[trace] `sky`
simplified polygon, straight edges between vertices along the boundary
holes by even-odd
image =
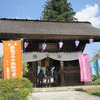
[[[48,0],[0,0],[0,18],[11,18],[26,19],[26,18],[29,19],[34,19],[32,20],[40,19],[45,3]],[[91,22],[92,25],[97,28],[100,28],[100,0],[69,0],[67,1],[71,3],[73,9],[76,13],[75,17],[79,20],[77,21],[87,21]],[[91,48],[93,47],[89,45],[91,44],[87,44],[85,49],[84,53],[89,52],[89,50],[93,50],[91,52],[91,55],[93,51],[94,53],[94,49]],[[96,43],[95,45],[94,43],[94,47],[97,47],[95,48],[100,49],[100,43],[98,43],[98,48]],[[1,49],[0,50],[0,55],[2,55],[3,50]],[[2,44],[0,44],[0,46],[2,49]],[[95,53],[97,51],[96,49]]]
[[[92,42],[94,43],[89,44],[91,43],[87,43],[83,52],[83,54],[88,54],[89,56],[89,60],[91,61],[94,56],[94,55],[99,54],[100,54],[100,42]]]
[[[0,0],[0,18],[15,18],[24,19],[28,18],[26,19],[31,19],[35,20],[36,19],[40,19],[45,3],[48,0]],[[94,27],[99,28],[100,28],[100,0],[68,0],[68,2],[70,2],[72,6],[73,9],[76,13],[75,17],[78,18],[78,21],[87,21],[91,22]]]

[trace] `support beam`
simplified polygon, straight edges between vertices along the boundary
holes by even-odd
[[[64,86],[64,79],[63,66],[64,64],[63,63],[65,62],[61,61],[60,62],[60,72],[61,82],[61,86]]]

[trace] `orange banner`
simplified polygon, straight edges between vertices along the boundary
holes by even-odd
[[[4,79],[9,78],[14,78],[15,77],[22,78],[22,57],[21,44],[21,40],[18,40],[14,41],[5,41],[3,42],[4,56]]]

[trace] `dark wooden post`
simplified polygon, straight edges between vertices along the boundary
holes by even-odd
[[[36,79],[37,81],[36,77],[37,79],[36,75],[37,69],[36,62],[32,62],[32,67],[33,71],[32,76],[33,85],[36,86]]]
[[[60,62],[60,72],[61,82],[61,86],[64,86],[64,77],[63,64],[65,62],[61,61]]]

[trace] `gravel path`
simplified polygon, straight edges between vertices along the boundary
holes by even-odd
[[[43,91],[45,92],[38,92],[32,93],[29,99],[30,100],[100,100],[100,97],[99,97],[92,95],[87,94],[83,92],[73,91],[67,91],[53,92],[47,92]]]

